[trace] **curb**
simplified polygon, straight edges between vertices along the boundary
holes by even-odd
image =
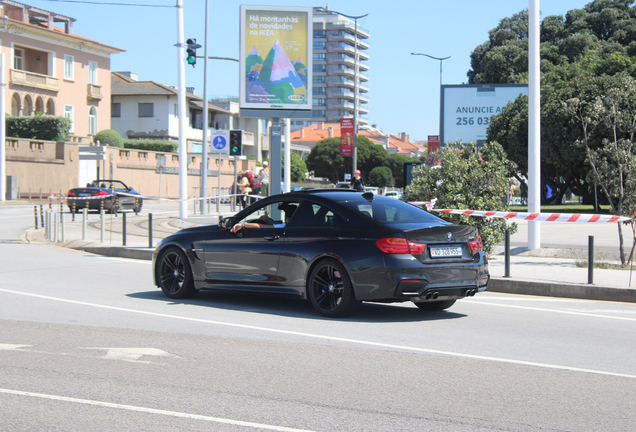
[[[591,300],[612,301],[636,303],[636,289],[628,288],[618,288],[593,285],[589,285],[548,282],[540,282],[520,279],[498,278],[491,278],[489,282],[487,291],[503,293],[555,297]]]

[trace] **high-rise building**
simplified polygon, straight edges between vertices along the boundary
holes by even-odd
[[[357,38],[358,70],[358,125],[368,125],[368,120],[365,116],[369,112],[365,106],[368,102],[368,67],[369,32],[357,23],[357,32],[355,21],[331,11],[320,8],[314,8],[313,17],[313,104],[311,120],[292,120],[292,131],[317,122],[338,122],[340,118],[353,117],[354,113],[355,87],[356,42]]]

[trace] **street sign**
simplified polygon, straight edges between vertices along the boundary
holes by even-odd
[[[216,153],[229,154],[229,130],[211,130],[211,138],[210,153]]]

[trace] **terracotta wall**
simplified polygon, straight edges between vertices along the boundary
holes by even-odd
[[[30,189],[32,196],[37,197],[41,191],[46,197],[51,192],[58,196],[61,192],[64,196],[69,189],[83,185],[79,185],[79,147],[89,146],[89,140],[76,139],[72,142],[56,142],[6,138],[6,175],[17,177],[17,183],[22,198],[28,197]],[[106,147],[106,160],[99,162],[102,178],[109,178],[112,165],[113,178],[122,181],[144,195],[166,198],[179,198],[178,154]],[[191,170],[199,170],[201,162],[201,155],[189,155],[187,187],[188,197],[201,196],[199,192],[200,182],[200,174]],[[229,188],[234,180],[234,162],[226,158],[221,160],[221,188]],[[215,194],[218,183],[218,158],[209,158],[208,172],[212,171],[214,176],[209,175],[207,183],[208,187],[208,196]],[[237,170],[255,169],[255,161],[250,160],[238,161]],[[166,164],[161,173],[157,165],[158,156],[166,156]]]

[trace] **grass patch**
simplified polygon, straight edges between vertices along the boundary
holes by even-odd
[[[541,205],[541,213],[562,213],[585,214],[596,214],[593,205],[586,204],[570,203],[572,204],[548,205]],[[528,205],[512,205],[508,207],[509,211],[520,212],[528,212]],[[609,206],[601,206],[600,214],[609,214],[611,207]]]
[[[627,263],[624,265],[614,263],[599,261],[594,260],[594,268],[600,269],[621,270],[630,270],[630,263]],[[588,268],[589,264],[587,260],[576,260],[575,266],[581,268]]]

